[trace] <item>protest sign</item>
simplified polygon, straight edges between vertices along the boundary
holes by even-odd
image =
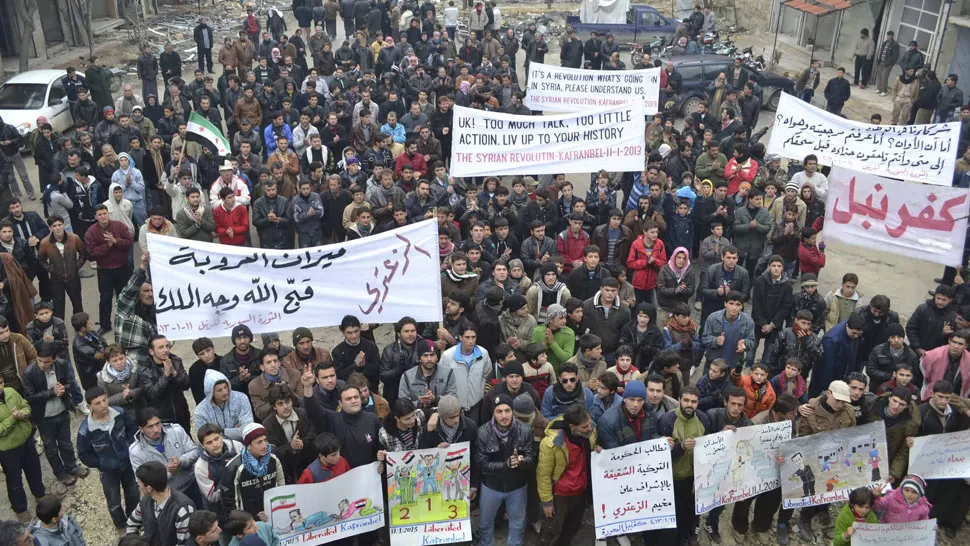
[[[528,84],[524,104],[532,110],[551,112],[587,112],[591,109],[610,107],[639,100],[644,106],[644,115],[657,114],[660,91],[660,68],[619,71],[606,71],[577,69],[533,62],[529,64]]]
[[[523,116],[458,107],[454,108],[451,171],[452,176],[523,175],[594,172],[607,165],[612,172],[642,172],[645,164],[645,125],[642,101],[634,102],[606,109],[590,110],[576,114],[563,114],[552,116]]]
[[[853,523],[854,533],[851,538],[851,546],[878,546],[895,545],[918,546],[932,546],[936,545],[937,525],[937,519],[931,519],[912,522],[879,524],[863,523]]]
[[[767,151],[800,161],[809,154],[816,154],[820,165],[837,166],[885,177],[911,180],[950,187],[956,162],[960,128],[960,122],[925,125],[875,125],[851,121],[817,108],[783,92],[776,112]]]
[[[734,431],[729,430],[701,437],[696,441],[694,451],[694,468],[695,514],[703,514],[714,508],[746,499],[779,487],[779,470],[776,458],[778,446],[792,436],[792,421],[786,421],[739,428]]]
[[[149,234],[148,241],[158,332],[171,340],[229,336],[234,325],[245,324],[256,334],[297,328],[338,325],[346,314],[351,313],[368,323],[391,323],[407,315],[419,321],[440,321],[442,316],[436,220],[429,220],[346,243],[295,250],[273,250],[215,244]]]
[[[670,449],[666,439],[660,438],[591,454],[591,464],[595,533],[597,539],[664,528],[676,528],[676,522]]]
[[[884,422],[878,421],[864,425],[828,431],[785,441],[778,448],[778,455],[784,458],[780,473],[783,507],[787,509],[826,504],[839,501],[847,501],[850,492],[859,487],[870,487],[882,483],[889,477],[887,448]]]
[[[970,431],[957,432],[916,437],[909,453],[909,473],[916,474],[925,479],[941,479],[970,478]]]
[[[469,497],[470,477],[470,453],[468,441],[440,448],[399,452],[388,452],[386,460],[388,507],[390,518],[390,537],[392,546],[416,546],[424,544],[444,544],[470,541],[472,537]]]
[[[834,166],[830,172],[824,238],[951,266],[961,266],[966,233],[968,209],[970,205],[970,190],[898,181]]]
[[[264,506],[269,507],[269,521],[280,538],[280,544],[289,546],[325,544],[337,540],[380,529],[384,526],[384,515],[381,476],[378,470],[378,462],[355,468],[329,481],[313,484],[291,485],[269,489],[263,493]]]

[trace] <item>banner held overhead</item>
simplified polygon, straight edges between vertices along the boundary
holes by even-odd
[[[646,156],[643,104],[638,101],[616,107],[578,114],[564,114],[552,116],[522,116],[456,107],[453,124],[453,150],[451,172],[452,176],[524,175],[595,172],[608,164],[612,172],[642,172]]]
[[[645,116],[658,113],[660,89],[660,68],[620,71],[610,71],[588,70],[549,65],[533,62],[529,66],[528,86],[524,104],[532,110],[551,112],[585,112],[592,108],[605,108],[640,100],[643,104]]]

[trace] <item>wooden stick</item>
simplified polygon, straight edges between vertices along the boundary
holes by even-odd
[[[186,138],[183,139],[183,144],[182,146],[179,160],[176,166],[176,171],[177,173],[180,169],[181,163],[185,156],[187,144],[187,135],[186,133]]]

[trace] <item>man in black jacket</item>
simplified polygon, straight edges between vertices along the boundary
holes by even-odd
[[[140,534],[147,538],[152,546],[177,546],[186,544],[189,538],[188,521],[195,508],[191,499],[184,494],[168,486],[168,474],[164,465],[156,461],[150,461],[140,466],[136,472],[137,483],[143,495],[137,506],[127,520],[127,535]]]
[[[597,32],[593,31],[592,30],[590,39],[585,42],[584,47],[584,53],[585,63],[588,63],[590,69],[596,70],[600,70],[603,60],[601,54],[602,42],[599,38]]]
[[[171,353],[169,341],[163,336],[155,336],[150,341],[149,360],[138,368],[138,386],[143,388],[147,405],[157,409],[161,420],[170,423],[178,423],[186,431],[191,430],[189,408],[183,392],[190,388],[190,382],[181,358]]]
[[[351,373],[358,372],[367,377],[370,390],[374,392],[379,392],[378,386],[380,379],[380,353],[376,344],[372,341],[361,336],[361,322],[355,315],[345,315],[342,320],[339,327],[344,339],[341,343],[337,344],[330,353],[335,366],[338,380],[346,381]]]
[[[493,544],[495,519],[504,502],[509,519],[509,544],[521,544],[525,531],[529,480],[533,478],[536,461],[531,428],[513,417],[513,399],[505,394],[498,394],[490,401],[493,405],[491,420],[479,427],[473,450],[474,458],[473,467],[478,467],[478,475],[472,475],[471,498],[480,490],[479,543],[484,544]]]
[[[19,151],[23,138],[15,126],[6,123],[0,117],[0,151],[15,168],[20,180],[28,196],[31,200],[35,199],[34,191],[31,185],[25,165]],[[21,193],[20,189],[16,183],[16,179],[10,176],[11,188],[14,196],[19,197]]]
[[[837,76],[828,81],[824,90],[824,95],[826,99],[826,111],[840,116],[844,104],[850,97],[851,92],[849,83],[845,76],[845,68],[839,67],[837,71]]]
[[[212,48],[214,41],[214,36],[212,28],[208,25],[205,17],[201,17],[199,23],[195,28],[193,32],[193,37],[197,47],[198,68],[201,72],[204,68],[204,60],[209,74],[213,74]]]
[[[39,346],[37,360],[23,371],[23,382],[27,400],[31,407],[31,417],[40,432],[46,456],[56,477],[66,485],[73,485],[79,477],[85,477],[90,472],[84,467],[78,465],[71,439],[71,425],[70,414],[83,400],[81,392],[68,361],[56,358],[57,348],[51,343],[44,343]]]
[[[583,60],[584,47],[582,42],[577,39],[575,30],[569,28],[568,36],[561,49],[560,56],[561,66],[572,68],[581,68]]]

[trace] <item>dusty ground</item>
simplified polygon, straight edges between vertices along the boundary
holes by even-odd
[[[926,297],[926,290],[933,287],[932,279],[940,274],[941,267],[927,262],[894,256],[874,250],[848,246],[838,243],[830,243],[827,250],[828,264],[820,276],[820,290],[824,293],[837,288],[842,274],[849,271],[857,273],[860,278],[859,290],[866,296],[885,294],[892,298],[892,305],[905,319]],[[65,496],[66,510],[75,516],[82,526],[88,544],[95,546],[114,544],[115,537],[99,481],[93,472],[87,479],[79,480],[75,486],[65,488],[54,480],[46,460],[42,457],[45,476],[50,489]],[[99,52],[112,60],[106,63],[120,65],[130,48],[119,40],[103,44]],[[88,312],[96,312],[98,295],[96,280],[92,278],[83,280],[83,296]],[[318,328],[313,330],[318,341],[329,348],[342,340],[336,328]],[[590,544],[593,540],[592,513],[587,511],[582,532],[572,540],[572,544]],[[189,363],[193,361],[189,341],[174,343],[174,351]],[[392,339],[390,326],[377,326],[376,333],[378,344],[382,347]],[[588,177],[584,175],[569,175],[579,195],[584,195],[588,185]],[[722,531],[725,544],[733,544],[729,529],[731,506],[722,517]],[[941,544],[969,545],[970,541],[965,533],[957,540],[951,542],[941,536]],[[508,530],[502,522],[497,534],[497,544],[504,545]],[[0,505],[0,519],[14,518],[7,502]],[[228,339],[216,339],[216,348],[221,355],[229,349]],[[26,159],[34,185],[38,181],[32,159]],[[27,202],[28,210],[42,211],[39,202]],[[828,543],[821,530],[817,529],[816,543]],[[549,54],[550,59],[558,58],[555,41],[549,40],[553,49]],[[282,340],[289,345],[291,332],[280,332]],[[530,529],[526,543],[533,543],[536,539],[534,532]],[[72,61],[68,57],[58,60],[58,66],[65,66]],[[764,113],[759,121],[759,127],[770,121]],[[710,544],[709,539],[702,533],[701,544]],[[792,544],[802,544],[793,532]],[[193,65],[185,64],[185,71],[190,74]],[[80,418],[74,417],[75,428],[79,423]],[[338,32],[342,32],[342,25],[338,24]],[[832,508],[834,521],[836,508]],[[633,544],[641,543],[637,537]]]

